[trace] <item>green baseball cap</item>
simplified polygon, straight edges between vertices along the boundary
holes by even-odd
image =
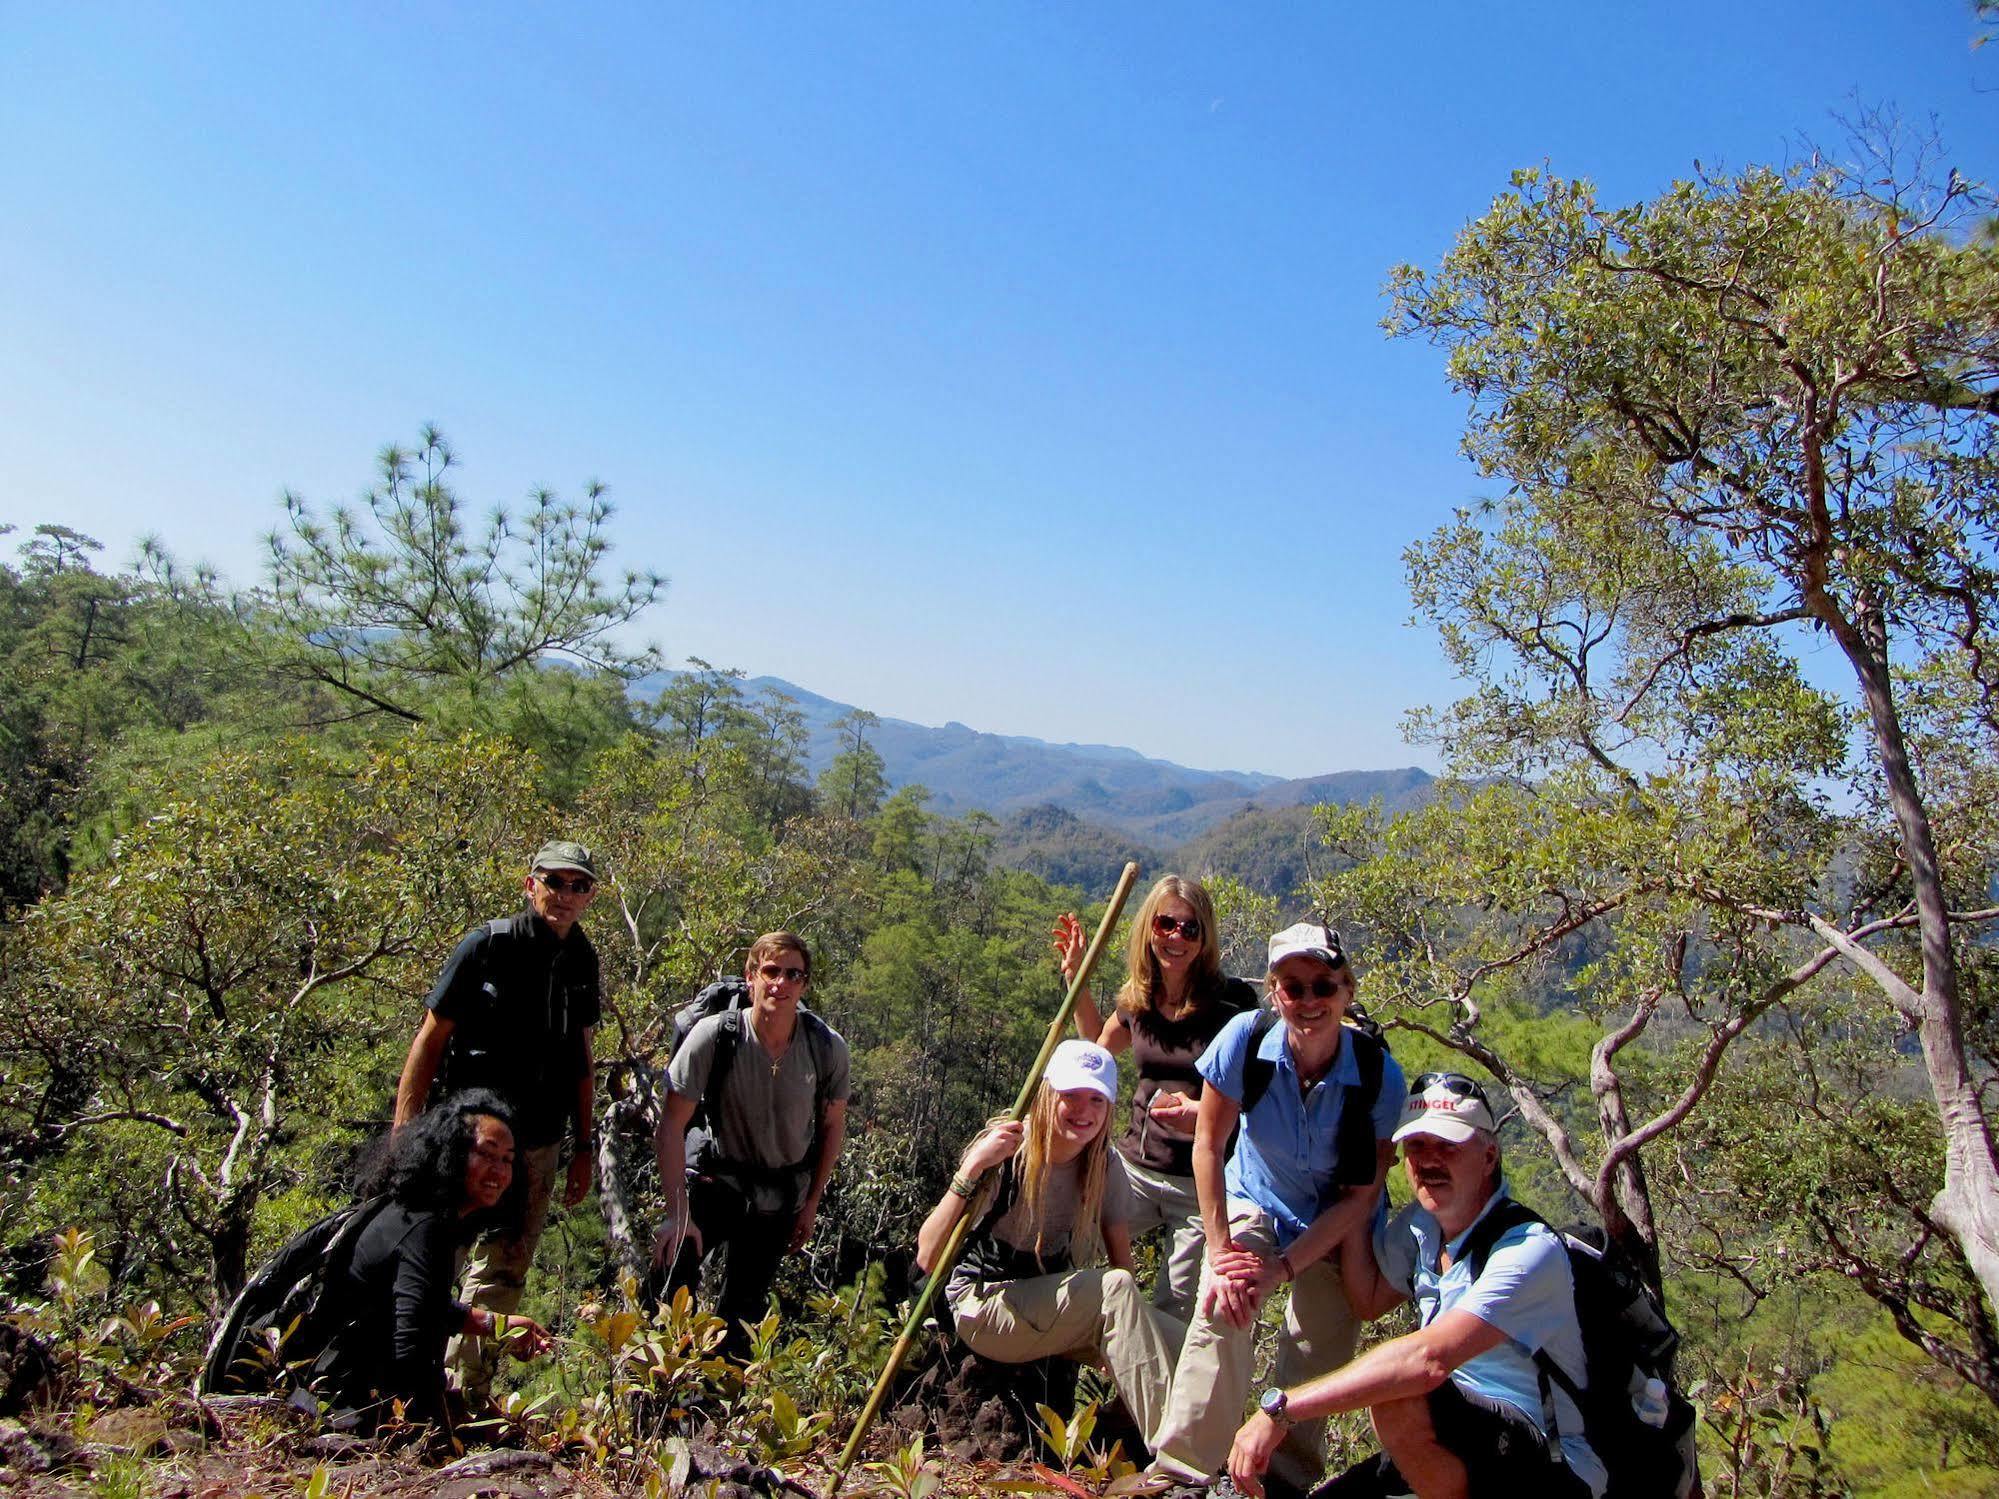
[[[578,842],[563,840],[554,840],[543,845],[536,853],[530,865],[530,871],[576,871],[595,879],[598,875],[594,854],[589,848]]]

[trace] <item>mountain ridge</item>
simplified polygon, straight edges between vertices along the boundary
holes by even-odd
[[[1289,779],[1258,771],[1202,771],[1123,746],[1051,742],[1031,736],[981,732],[955,720],[936,727],[879,715],[868,740],[881,756],[891,790],[918,783],[930,790],[933,810],[951,817],[978,809],[1000,819],[1050,805],[1147,847],[1173,847],[1190,841],[1243,811],[1271,811],[1326,802],[1346,804],[1379,796],[1393,809],[1422,800],[1433,778],[1419,767],[1336,771]],[[855,707],[773,676],[754,676],[737,682],[747,696],[780,693],[801,713],[807,731],[806,762],[813,776],[823,772],[840,750],[842,734],[834,725]],[[635,696],[652,697],[679,673],[655,673],[633,686]]]

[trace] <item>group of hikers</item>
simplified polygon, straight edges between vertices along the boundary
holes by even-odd
[[[1062,1355],[1106,1369],[1166,1484],[1205,1487],[1225,1475],[1244,1494],[1605,1496],[1607,1471],[1584,1429],[1587,1368],[1568,1255],[1559,1236],[1507,1194],[1493,1108],[1477,1081],[1451,1071],[1406,1078],[1377,1029],[1357,1022],[1355,969],[1335,930],[1305,921],[1271,936],[1263,990],[1222,973],[1213,905],[1201,883],[1168,874],[1152,887],[1133,919],[1126,973],[1109,1017],[1080,995],[1076,1037],[1055,1047],[1025,1120],[1000,1119],[976,1134],[918,1234],[916,1262],[929,1273],[962,1218],[969,1230],[943,1289],[957,1339],[978,1356],[1009,1364]],[[583,844],[557,840],[532,857],[521,911],[468,933],[437,978],[398,1082],[394,1128],[362,1186],[373,1210],[344,1224],[324,1296],[341,1307],[306,1381],[334,1424],[371,1431],[394,1409],[445,1429],[487,1404],[499,1356],[544,1353],[549,1334],[516,1308],[561,1175],[569,1205],[587,1194],[595,1159],[591,1034],[600,1014],[598,960],[579,922],[599,883],[597,860]],[[698,1284],[704,1261],[724,1249],[715,1304],[737,1355],[763,1315],[782,1256],[807,1242],[844,1141],[849,1062],[845,1041],[803,1003],[813,974],[805,941],[780,930],[750,945],[741,983],[676,1039],[654,1142],[667,1218],[653,1245],[656,1292]],[[1325,1417],[1366,1409],[1383,1451],[1323,1484]],[[1255,1334],[1265,1302],[1288,1284],[1272,1380],[1250,1407]],[[1359,1323],[1413,1299],[1420,1326],[1354,1357]],[[1066,914],[1054,930],[1055,957],[1072,989],[1087,949],[1082,927]],[[1134,1280],[1134,1238],[1162,1234],[1150,1300]],[[1137,1073],[1128,1120],[1113,1141],[1119,1055],[1129,1050]],[[1383,1186],[1400,1147],[1414,1200],[1390,1218]]]

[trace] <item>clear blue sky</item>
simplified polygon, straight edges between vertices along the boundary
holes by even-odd
[[[461,452],[460,492],[481,507],[602,477],[621,506],[617,556],[673,578],[647,632],[663,645],[918,721],[1127,745],[1194,765],[1296,773],[1426,762],[1396,732],[1402,710],[1455,692],[1427,632],[1408,627],[1400,549],[1481,491],[1455,453],[1462,413],[1431,348],[1382,338],[1380,283],[1398,261],[1433,262],[1523,163],[1595,178],[1614,199],[1651,195],[1692,166],[1782,160],[1809,138],[1833,143],[1854,96],[1935,121],[1968,176],[1999,177],[1999,45],[1974,55],[1969,7],[1951,0],[1831,0],[1810,6],[1689,1],[1677,5],[999,4],[239,7],[0,4],[0,520],[74,524],[124,560],[143,531],[247,584],[284,485],[324,503],[357,496],[380,446],[436,420]]]

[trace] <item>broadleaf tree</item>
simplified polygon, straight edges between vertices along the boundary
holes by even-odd
[[[1999,468],[1999,264],[1973,235],[1986,200],[1959,176],[1877,134],[1853,169],[1823,161],[1694,177],[1630,207],[1605,206],[1590,183],[1524,170],[1431,272],[1405,267],[1393,278],[1390,329],[1446,348],[1450,381],[1470,402],[1464,449],[1499,492],[1408,551],[1414,603],[1474,692],[1414,727],[1442,746],[1452,775],[1429,808],[1399,819],[1348,813],[1333,829],[1360,866],[1326,881],[1326,900],[1367,914],[1406,1020],[1491,1067],[1613,1230],[1645,1249],[1655,1244],[1642,1151],[1697,1111],[1737,1039],[1857,977],[1915,1038],[1944,1155],[1938,1191],[1908,1215],[1897,1254],[1958,1253],[1991,1303],[1999,1300],[1999,1172],[1976,1038],[1989,1032],[1966,971],[1989,922],[1999,718]],[[1532,1000],[1530,976],[1549,981],[1602,1024],[1587,1080],[1538,1077],[1480,1040],[1485,1010]],[[1586,1146],[1562,1083],[1587,1085],[1603,1144]]]

